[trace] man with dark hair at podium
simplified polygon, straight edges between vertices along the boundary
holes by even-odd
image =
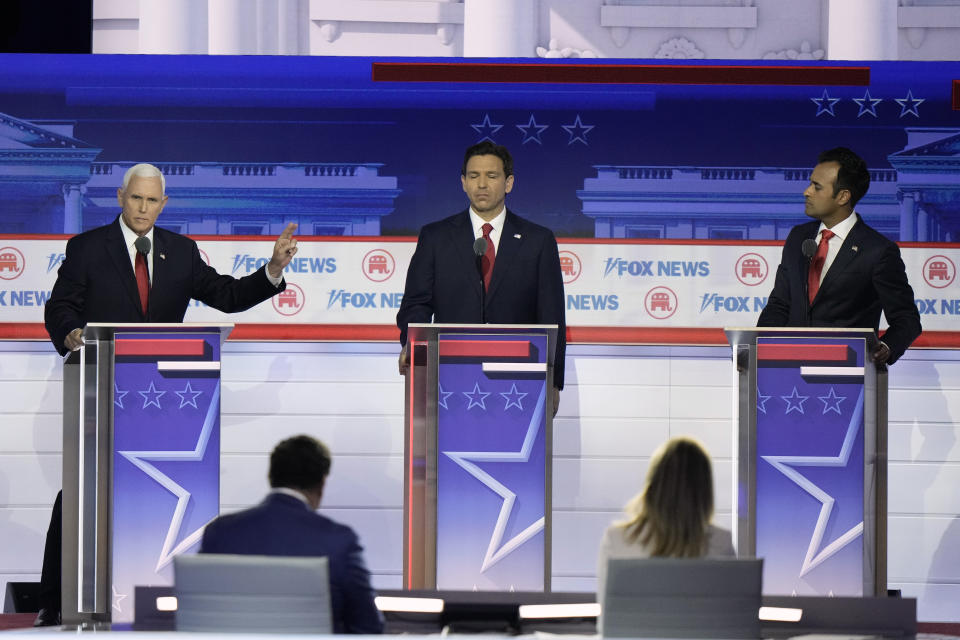
[[[242,554],[276,556],[327,557],[329,572],[331,613],[334,633],[370,634],[383,632],[383,622],[374,601],[374,594],[357,535],[352,529],[317,513],[331,465],[331,454],[323,443],[307,435],[300,435],[281,441],[271,453],[268,477],[272,490],[260,504],[240,512],[220,516],[206,526],[199,553]]]
[[[787,237],[772,291],[758,321],[758,326],[874,328],[878,332],[881,310],[889,326],[872,350],[871,357],[876,364],[893,364],[922,332],[920,318],[897,244],[867,225],[853,209],[869,188],[870,176],[865,163],[857,154],[847,148],[839,147],[821,152],[804,194],[806,214],[815,220],[794,227]]]
[[[204,262],[194,241],[182,235],[154,226],[168,200],[163,173],[154,165],[138,164],[127,170],[117,194],[122,213],[111,224],[87,231],[70,239],[50,297],[45,306],[45,325],[52,342],[61,355],[81,348],[83,328],[87,323],[180,323],[192,298],[224,312],[244,311],[284,290],[283,271],[297,251],[297,240],[292,237],[296,224],[289,224],[276,241],[270,262],[256,272],[239,279],[220,274]],[[61,498],[58,494],[47,536],[40,587],[38,625],[58,624],[60,616]]]
[[[514,187],[513,159],[506,148],[487,140],[467,148],[461,170],[461,185],[470,202],[469,208],[448,218],[423,226],[408,269],[404,294],[397,317],[402,349],[399,361],[400,372],[404,373],[409,365],[407,327],[409,323],[429,323],[557,324],[558,328],[554,362],[553,405],[556,412],[564,379],[565,335],[565,302],[558,248],[553,232],[518,216],[505,206],[505,197]]]

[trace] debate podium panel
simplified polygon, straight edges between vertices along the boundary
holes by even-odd
[[[764,594],[860,596],[886,595],[887,369],[873,365],[869,355],[876,338],[873,329],[727,328],[737,371],[737,477],[733,494],[738,555],[764,558]]]
[[[64,625],[85,627],[133,620],[133,586],[172,584],[172,557],[198,543],[204,525],[219,513],[219,465],[220,349],[233,324],[136,324],[114,325],[91,323],[84,330],[85,347],[64,357],[62,616]]]
[[[404,587],[408,589],[501,590],[545,591],[550,589],[551,476],[553,359],[557,325],[455,325],[411,324],[408,329],[410,364],[405,389]]]

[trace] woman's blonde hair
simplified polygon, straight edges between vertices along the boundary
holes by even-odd
[[[629,542],[639,543],[649,548],[652,557],[699,557],[706,553],[708,541],[708,526],[713,514],[714,504],[712,469],[708,454],[697,441],[687,438],[674,438],[663,444],[652,457],[643,492],[632,499],[626,508],[629,519],[623,523],[625,539]]]

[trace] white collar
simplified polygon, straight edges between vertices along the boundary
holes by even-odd
[[[299,491],[288,487],[276,487],[271,489],[271,494],[280,494],[290,496],[296,498],[302,502],[309,508],[311,508],[306,495]]]
[[[491,220],[489,222],[493,228],[493,230],[499,234],[502,230],[505,220],[506,206]],[[471,206],[469,210],[472,225],[475,232],[481,229],[483,225],[489,223],[480,216],[480,215],[475,212]]]
[[[844,241],[858,220],[858,215],[854,212],[853,212],[846,218],[832,227],[830,231],[842,241]],[[827,228],[821,221],[821,223],[818,229],[818,236]]]
[[[121,214],[119,218],[120,225],[125,244],[129,249],[133,247],[138,236],[133,230],[129,228],[123,219]],[[144,235],[150,242],[152,253],[154,228],[152,226],[149,231]]]

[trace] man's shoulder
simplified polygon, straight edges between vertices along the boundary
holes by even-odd
[[[178,243],[195,244],[195,241],[188,237],[179,233],[160,227],[154,226],[154,237],[155,241],[160,241],[169,244]]]
[[[85,244],[91,242],[102,242],[106,236],[114,233],[121,234],[118,222],[115,220],[109,224],[87,230],[76,235],[69,239],[69,243],[75,246]]]
[[[545,226],[536,223],[526,218],[519,215],[508,209],[507,214],[507,222],[520,232],[527,235],[549,236],[551,237],[554,235],[552,230]]]
[[[865,222],[862,216],[858,215],[858,219],[856,223],[851,229],[851,233],[856,235],[861,242],[868,242],[877,245],[895,245],[895,242]]]
[[[467,209],[444,218],[425,224],[421,229],[421,235],[427,234],[428,235],[458,226],[469,220],[469,215]]]

